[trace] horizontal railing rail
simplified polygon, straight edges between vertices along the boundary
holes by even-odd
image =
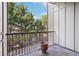
[[[39,33],[46,33],[57,32],[55,31],[46,31],[42,32],[31,32],[19,33],[8,33],[5,35],[9,35],[20,34],[28,34]]]

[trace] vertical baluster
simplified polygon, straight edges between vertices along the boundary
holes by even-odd
[[[39,42],[40,45],[40,33],[38,33],[39,37],[38,36]],[[40,46],[39,47],[40,49]]]
[[[17,56],[17,35],[15,33],[16,37],[15,41],[16,40],[15,46],[16,54]]]
[[[43,34],[45,34],[41,32],[42,36],[42,40],[44,41],[44,39],[43,36],[44,38]]]
[[[7,56],[9,55],[9,51],[8,50],[9,50],[8,43],[8,39],[9,39],[7,34]]]
[[[28,35],[28,52],[30,52],[30,48],[29,39],[29,33]]]
[[[19,45],[19,38],[18,37],[19,33],[17,36],[17,55],[19,55],[18,53],[19,49],[18,51]]]
[[[32,45],[33,47],[32,42],[32,37],[33,39],[32,34],[34,33],[30,34],[30,52],[32,52]]]
[[[32,40],[33,36],[32,38],[32,32],[30,35],[30,51],[31,53],[33,44]]]
[[[22,55],[23,53],[23,34],[21,34],[22,46]]]
[[[25,53],[25,45],[26,41],[25,34],[24,35],[24,55]]]
[[[7,36],[8,40],[7,38],[7,43],[8,49],[7,47],[8,57],[10,55],[10,51],[9,47],[10,43],[9,45],[10,36],[8,34]]]
[[[46,31],[45,35],[46,33],[46,37],[45,38],[48,43],[48,33]]]
[[[9,36],[11,36],[10,39],[10,55],[11,57],[12,49],[12,35]]]
[[[25,35],[27,34],[24,34],[24,53],[26,53],[25,49],[26,47],[26,36]]]
[[[18,51],[17,53],[18,43],[18,36],[17,35],[19,34],[15,34],[16,36],[16,40],[15,38],[16,42],[16,57],[17,55]]]
[[[22,34],[22,44],[23,42],[22,54],[24,54],[24,34]]]
[[[8,55],[8,34],[7,36],[7,57]]]
[[[27,54],[28,52],[28,45],[29,47],[28,42],[28,33],[27,36]]]
[[[15,34],[13,34],[13,54],[15,57],[15,51],[14,47],[15,39]]]
[[[17,51],[17,55],[19,55],[19,35],[18,33],[17,38],[18,42]]]
[[[39,37],[39,33],[37,33],[38,35],[38,44],[40,42]]]
[[[48,36],[49,32],[47,32],[47,43],[48,41]]]
[[[32,39],[31,35],[33,34],[30,34],[30,53],[32,51],[31,46],[32,48]]]
[[[20,39],[19,37],[20,41],[20,55],[21,53],[21,34],[19,34]]]
[[[33,50],[33,44],[34,46],[33,37],[34,33],[31,34],[32,38],[31,36],[31,40],[30,49],[32,53]]]
[[[9,44],[9,57],[10,55],[10,51],[11,53],[10,46],[11,46],[10,43],[11,36],[10,35]]]
[[[38,33],[38,41],[39,39],[38,44],[40,44],[40,33]],[[37,45],[39,49],[41,47]]]
[[[22,42],[21,44],[22,40],[21,42],[22,38],[20,33],[20,54],[22,54]]]
[[[13,36],[12,34],[12,57],[14,55],[13,52],[14,51],[13,46],[14,41]]]
[[[20,46],[21,50],[20,48],[20,54],[22,54],[22,42],[21,44],[22,40],[22,36],[21,38],[22,34],[20,34],[20,44],[21,48]]]
[[[16,36],[17,40],[16,51],[16,55],[18,55],[18,35],[16,33],[17,38]]]
[[[42,40],[44,41],[45,40],[44,35],[44,33],[42,33]]]
[[[24,42],[25,38],[24,37],[24,33],[23,36],[23,55],[24,53]]]
[[[19,56],[20,54],[20,35],[18,35],[19,44],[18,51]]]
[[[11,43],[12,38],[10,34],[9,45],[9,57],[11,54],[11,45],[12,41]]]
[[[31,52],[30,49],[30,33],[29,36],[29,53]],[[31,55],[32,54],[30,54],[30,55]]]
[[[27,44],[28,39],[27,38],[27,34],[25,34],[25,40],[26,38],[25,47],[25,51],[27,54],[27,50],[28,46],[27,48],[28,42]]]
[[[35,43],[39,42],[38,41],[37,34],[39,33],[35,33],[35,37],[36,37]]]
[[[17,38],[16,36],[17,40],[17,43],[16,48],[17,56],[18,54],[18,50],[19,44],[19,40],[18,35],[20,34],[16,34]]]
[[[41,42],[40,37],[40,32],[39,35],[39,39]]]
[[[41,36],[41,40],[43,41],[43,34],[44,33],[40,32]]]
[[[21,45],[22,47],[21,40],[21,34],[19,34],[20,36],[20,55],[21,53]]]

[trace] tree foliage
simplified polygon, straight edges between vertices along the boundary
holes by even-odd
[[[12,30],[12,26],[18,26],[20,29],[22,33],[23,31],[26,32],[32,31],[32,26],[34,23],[34,18],[31,12],[27,12],[27,7],[26,7],[22,4],[16,5],[15,3],[11,2],[9,3],[8,4],[8,22],[9,26],[7,27],[11,30],[9,32],[13,31]]]
[[[35,21],[37,22],[35,23],[37,27],[37,31],[42,31],[40,32],[47,31],[47,16],[46,15],[42,15],[40,19]]]
[[[35,20],[33,15],[30,11],[29,13],[27,6],[25,6],[22,4],[20,4],[16,5],[15,3],[11,2],[9,2],[8,5],[8,22],[9,26],[8,26],[10,34],[13,28],[11,27],[16,26],[20,28],[18,29],[22,32],[27,32],[40,31],[45,31],[46,30],[46,26],[47,22],[46,24],[47,20],[47,16],[46,15],[42,15],[40,19],[39,20]]]

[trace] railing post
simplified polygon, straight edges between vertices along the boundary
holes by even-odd
[[[7,35],[6,37],[7,29],[7,2],[3,2],[3,52],[4,56],[7,56]]]
[[[2,31],[3,33],[2,28],[2,3],[0,1],[0,56],[2,56],[2,33],[3,35]]]

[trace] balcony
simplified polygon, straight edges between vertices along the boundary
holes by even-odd
[[[78,17],[79,13],[79,3],[73,2],[67,3],[69,2],[63,3],[65,2],[59,3],[48,3],[48,9],[47,7],[48,11],[47,15],[48,19],[47,24],[47,30],[48,28],[47,32],[34,32],[18,33],[10,33],[6,32],[8,31],[7,27],[8,29],[7,19],[8,21],[7,14],[7,3],[5,2],[6,3],[1,4],[3,3],[0,4],[1,9],[0,10],[1,14],[0,15],[1,19],[0,17],[0,55],[3,56],[1,55],[6,56],[79,56],[79,15]],[[43,41],[47,41],[48,43],[49,48],[48,49],[46,54],[42,53],[40,49],[40,42]]]
[[[7,39],[8,37],[7,42],[8,42],[7,45],[8,46],[7,50],[8,54],[6,55],[11,56],[79,56],[79,54],[71,50],[67,49],[66,49],[63,47],[54,43],[53,41],[55,40],[55,36],[52,38],[49,39],[49,36],[47,35],[50,35],[52,33],[54,36],[55,34],[55,32],[53,31],[49,32],[37,32],[23,33],[17,33],[7,34]],[[49,43],[47,44],[49,44],[48,47],[49,45],[47,52],[46,54],[42,53],[41,49],[40,51],[41,44],[40,46],[41,42],[40,44],[41,41],[46,41]],[[49,40],[52,39],[51,41],[52,41],[53,44],[51,44],[51,42],[48,42],[48,39]],[[13,41],[12,42],[12,43],[9,42]]]

